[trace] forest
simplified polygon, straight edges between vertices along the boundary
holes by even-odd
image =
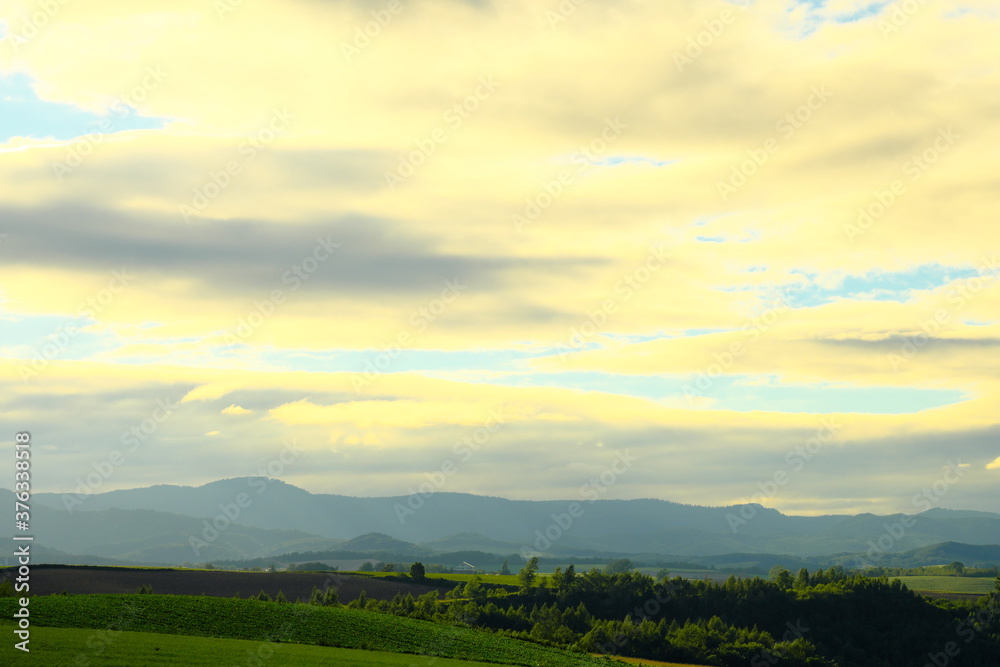
[[[720,583],[664,577],[658,578],[636,572],[608,573],[595,568],[579,574],[572,565],[546,578],[535,577],[536,563],[529,561],[519,573],[520,590],[509,591],[474,578],[457,586],[440,602],[434,592],[416,598],[408,594],[381,601],[358,597],[346,606],[456,625],[477,627],[513,637],[587,652],[723,666],[896,667],[900,665],[995,667],[1000,653],[1000,576],[996,582],[996,592],[974,600],[927,599],[910,591],[899,581],[847,573],[839,567],[809,573],[805,568],[794,574],[780,569],[771,580],[730,578]],[[419,568],[411,576],[420,578]]]

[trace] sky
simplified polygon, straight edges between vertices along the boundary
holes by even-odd
[[[1000,12],[993,0],[944,5],[920,2],[508,0],[208,0],[147,3],[3,2],[0,16],[0,442],[32,432],[34,491],[91,493],[156,484],[198,485],[222,478],[267,474],[314,492],[369,496],[465,492],[517,499],[578,499],[593,479],[605,498],[656,498],[701,505],[762,504],[792,514],[915,512],[927,505],[996,511],[1000,461],[1000,262],[996,196],[1000,184],[1000,49],[995,38]]]

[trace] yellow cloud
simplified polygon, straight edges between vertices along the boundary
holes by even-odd
[[[254,411],[234,404],[232,404],[226,408],[222,410],[222,414],[235,415],[244,415],[253,414]]]

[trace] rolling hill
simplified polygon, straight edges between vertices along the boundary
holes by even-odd
[[[469,494],[439,493],[416,499],[407,496],[364,498],[312,493],[272,478],[233,478],[194,487],[162,485],[85,496],[72,513],[65,511],[67,495],[39,493],[33,496],[38,539],[43,545],[69,552],[141,562],[165,562],[262,557],[288,552],[331,551],[396,554],[400,558],[420,559],[445,551],[481,551],[498,554],[543,552],[557,556],[609,556],[635,554],[660,554],[686,558],[737,553],[774,554],[804,558],[870,552],[877,543],[876,555],[900,553],[944,543],[972,545],[1000,545],[1000,514],[933,509],[918,515],[860,515],[790,516],[758,505],[742,508],[692,506],[656,499],[575,501],[517,501]],[[191,536],[202,536],[207,521],[225,524],[232,515],[235,521],[196,555],[190,546]],[[910,524],[899,534],[901,523]]]

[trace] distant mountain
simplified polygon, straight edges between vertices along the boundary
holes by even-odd
[[[31,563],[36,565],[41,564],[68,564],[104,566],[134,566],[136,562],[101,557],[90,555],[73,554],[44,546],[40,544],[34,544],[31,548]],[[0,567],[9,567],[18,565],[18,558],[11,552],[0,554]]]
[[[954,542],[943,542],[905,552],[880,554],[875,564],[884,567],[901,567],[908,568],[926,566],[945,565],[954,562],[961,562],[968,567],[1000,567],[1000,545],[973,545]],[[865,553],[845,553],[808,557],[800,557],[774,553],[748,553],[744,552],[698,557],[692,560],[703,565],[716,567],[722,570],[733,568],[755,568],[767,573],[774,565],[780,565],[793,572],[803,567],[812,570],[839,565],[847,569],[855,568],[861,555],[871,560]]]
[[[160,511],[110,508],[106,510],[69,512],[35,503],[31,518],[31,529],[36,545],[72,554],[85,554],[95,557],[152,564],[177,564],[185,561],[202,562],[218,559],[261,557],[299,550],[332,548],[338,542],[301,531],[268,529],[218,522],[223,530],[217,530],[203,519]],[[0,488],[0,502],[13,505],[13,493]],[[9,528],[0,534],[11,535]]]
[[[419,545],[438,552],[455,551],[478,551],[496,554],[506,554],[518,552],[521,545],[516,543],[493,539],[475,532],[462,532],[439,539],[423,542]]]
[[[916,515],[921,517],[951,519],[949,518],[991,518],[995,519],[1000,518],[1000,514],[990,512],[974,510],[956,510],[944,508],[932,508]]]
[[[406,556],[411,556],[415,558],[426,557],[436,552],[412,543],[396,539],[383,533],[369,533],[347,541],[338,547],[339,551],[378,554],[376,553],[387,553]]]
[[[381,532],[403,540],[418,543],[442,539],[463,532],[482,532],[485,523],[489,539],[515,543],[521,548],[531,549],[539,534],[559,532],[560,539],[585,539],[608,536],[610,532],[635,535],[666,529],[688,529],[723,537],[732,537],[730,519],[740,508],[698,507],[654,499],[577,501],[517,501],[468,494],[438,493],[425,497],[360,498],[325,494],[313,494],[278,480],[259,478],[233,478],[195,487],[160,485],[153,487],[115,491],[83,497],[78,513],[114,508],[164,511],[198,517],[212,517],[234,506],[238,497],[250,505],[240,510],[238,522],[248,526],[301,530],[326,537],[348,539],[371,532]],[[739,529],[742,536],[761,536],[810,534],[816,525],[833,523],[845,517],[789,517],[759,506],[753,506],[756,516]],[[35,494],[35,503],[62,508],[67,498],[59,494]],[[571,521],[573,530],[563,530],[557,523]],[[576,508],[576,518],[569,515],[570,508]]]
[[[782,554],[803,558],[870,551],[898,553],[946,542],[980,545],[1000,545],[1000,514],[938,509],[915,515],[832,515],[811,517],[791,516],[757,505],[730,507],[693,506],[653,499],[611,500],[516,501],[468,494],[437,493],[426,496],[367,498],[312,493],[272,478],[233,478],[195,487],[163,485],[84,496],[72,515],[77,522],[92,516],[90,543],[82,532],[71,550],[54,540],[47,545],[77,552],[84,547],[98,556],[150,560],[157,554],[181,555],[194,527],[200,534],[203,518],[234,516],[234,524],[211,546],[210,558],[241,558],[235,553],[269,555],[285,544],[315,544],[286,549],[301,552],[331,550],[354,553],[393,553],[418,557],[440,551],[477,551],[500,554],[542,552],[560,556],[596,556],[648,553],[687,558],[735,553]],[[111,517],[100,513],[113,511],[169,513],[174,519],[133,516],[139,533],[116,531]],[[75,497],[58,494],[34,494],[35,510],[59,511]],[[158,535],[142,530],[144,521],[165,527]],[[176,549],[163,551],[167,535]]]
[[[969,567],[985,567],[1000,566],[1000,545],[984,545],[966,544],[954,542],[944,542],[898,554],[890,554],[884,557],[879,561],[879,565],[894,567],[911,567],[945,565],[958,561]]]

